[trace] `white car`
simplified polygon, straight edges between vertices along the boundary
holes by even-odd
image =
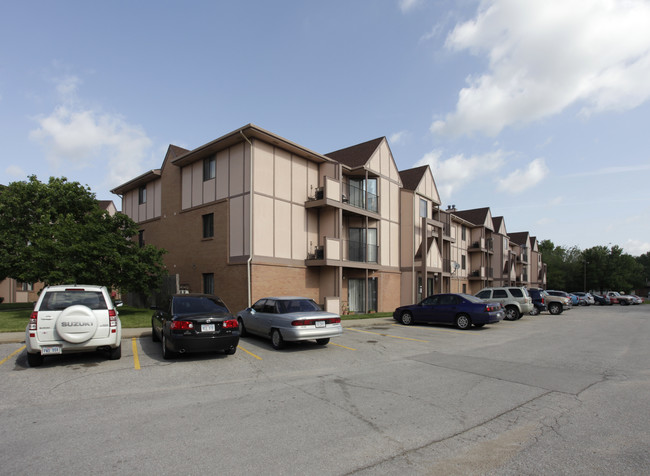
[[[41,365],[45,356],[74,352],[84,352],[100,350],[106,350],[110,360],[121,359],[121,324],[119,316],[106,287],[93,285],[76,285],[66,285],[50,286],[43,289],[32,313],[26,331],[26,341],[28,364],[33,367]]]

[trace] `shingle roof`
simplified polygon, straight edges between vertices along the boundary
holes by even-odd
[[[484,208],[482,208],[467,210],[451,212],[455,215],[467,221],[476,225],[484,225],[490,210],[488,206]]]
[[[517,244],[522,245],[528,245],[527,240],[529,236],[529,232],[517,232],[513,233],[509,233],[508,235],[511,241]]]
[[[372,155],[376,150],[384,138],[382,137],[336,151],[325,154],[325,156],[337,161],[352,168],[360,167],[366,164]]]
[[[170,144],[168,150],[173,154],[174,158],[177,158],[189,152],[189,150]]]
[[[402,183],[404,188],[412,191],[416,190],[427,170],[428,166],[425,165],[420,167],[404,170],[399,172]]]

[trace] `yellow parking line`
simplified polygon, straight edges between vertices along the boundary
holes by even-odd
[[[348,347],[338,344],[330,342],[330,345],[332,345],[344,348],[350,350],[356,351],[357,349],[352,348]]]
[[[247,350],[240,345],[238,345],[238,348],[250,355],[259,360],[262,360],[262,358],[251,352]]]
[[[140,364],[139,359],[136,342],[136,337],[132,338],[132,347],[133,351],[134,363],[135,370],[140,370]]]
[[[17,354],[19,353],[26,348],[26,346],[22,346],[22,347],[12,353],[8,356],[2,360],[0,360],[0,365],[1,365]]]
[[[367,333],[377,335],[399,339],[415,341],[420,342],[427,342],[429,341],[417,339],[404,337],[388,335],[389,334],[378,333],[352,328],[346,328],[346,330],[351,330],[359,332]]]

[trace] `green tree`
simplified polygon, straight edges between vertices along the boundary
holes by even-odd
[[[164,251],[149,245],[142,247],[132,238],[137,234],[137,225],[128,217],[120,212],[113,216],[100,208],[94,194],[89,189],[76,182],[68,182],[66,178],[50,178],[48,183],[42,183],[34,176],[30,176],[28,182],[14,182],[0,191],[0,280],[9,277],[26,283],[42,282],[49,285],[69,283],[99,284],[126,291],[148,294],[158,289],[162,277],[166,274],[162,259]]]

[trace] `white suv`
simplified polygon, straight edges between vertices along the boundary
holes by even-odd
[[[475,296],[485,301],[498,302],[505,308],[505,320],[515,320],[521,318],[524,314],[528,314],[534,307],[532,300],[526,288],[513,286],[511,287],[497,287],[485,288],[478,292]]]
[[[109,359],[113,360],[121,358],[121,324],[119,316],[106,287],[90,285],[60,285],[43,288],[26,329],[26,341],[28,364],[33,367],[41,365],[45,356],[73,352],[82,352],[100,350],[107,350]]]

